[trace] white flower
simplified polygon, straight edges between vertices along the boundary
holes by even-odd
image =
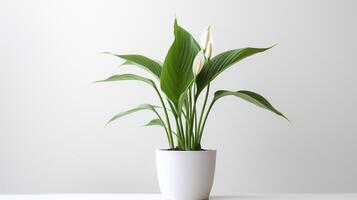
[[[194,59],[192,68],[194,76],[197,76],[201,71],[203,67],[205,62],[205,58],[203,50],[202,50],[199,52],[198,53]]]
[[[205,28],[201,36],[201,45],[202,49],[206,49],[209,42],[212,42],[210,27],[209,25],[207,28]]]
[[[205,50],[205,56],[208,60],[211,56],[212,54],[212,42],[211,41],[209,42],[208,43]]]

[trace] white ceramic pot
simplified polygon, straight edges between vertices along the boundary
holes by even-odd
[[[213,184],[216,158],[216,150],[194,151],[178,151],[156,150],[156,158],[158,179],[161,192],[164,198],[164,199],[175,200],[201,200],[208,199]]]

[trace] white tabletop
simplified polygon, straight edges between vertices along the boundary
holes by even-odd
[[[0,195],[0,200],[162,200],[161,195],[157,194],[44,194],[12,195]],[[245,194],[247,195],[229,196],[214,196],[210,197],[210,200],[357,200],[357,194]]]

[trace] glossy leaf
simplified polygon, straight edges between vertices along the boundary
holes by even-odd
[[[141,105],[140,105],[134,108],[117,114],[110,119],[107,123],[108,124],[122,117],[130,114],[133,113],[144,110],[150,110],[156,113],[155,107],[156,108],[159,106],[155,106],[150,104],[143,104]]]
[[[248,47],[246,48],[236,49],[228,51],[222,53],[217,55],[211,59],[209,63],[207,62],[206,61],[205,65],[200,73],[197,77],[196,81],[197,85],[197,95],[216,77],[225,70],[234,64],[243,59],[257,53],[265,51],[271,48],[272,47],[266,48],[254,48]]]
[[[108,52],[104,52],[115,56],[127,60],[121,65],[134,64],[138,66],[155,75],[158,79],[160,79],[162,68],[160,64],[160,63],[145,56],[133,54],[131,56],[130,54],[126,55],[113,54]]]
[[[165,128],[165,125],[163,121],[158,118],[152,120],[151,121],[144,125],[145,126],[160,126]],[[177,136],[176,132],[172,131],[173,134]]]
[[[239,97],[244,100],[249,102],[255,104],[255,105],[268,110],[288,120],[289,121],[283,114],[276,109],[269,103],[267,99],[266,99],[262,96],[256,93],[249,91],[243,90],[239,91],[235,91],[219,90],[220,91],[216,91],[214,95],[214,101],[216,101],[221,98],[227,96],[234,96]]]
[[[150,79],[140,76],[133,74],[122,74],[120,75],[114,75],[104,80],[100,80],[95,82],[95,83],[106,82],[120,81],[127,80],[135,80],[144,82],[154,87],[155,87],[155,83]]]
[[[178,107],[180,97],[187,89],[194,79],[192,71],[192,64],[194,59],[200,48],[198,44],[191,35],[190,33],[189,33],[177,24],[177,20],[175,20],[174,27],[174,33],[175,37],[174,41],[169,50],[165,58],[162,71],[160,80],[161,88],[168,98],[173,102],[176,107]]]
[[[144,125],[145,126],[160,126],[164,127],[164,125],[163,121],[158,118],[152,120],[151,121]]]
[[[136,63],[126,60],[119,66],[132,65],[136,65]]]
[[[188,88],[189,89],[188,87],[180,96],[178,102],[178,106],[176,107],[181,108],[186,104],[188,104],[189,92]],[[181,109],[177,109],[177,114],[180,115],[182,111]],[[189,88],[192,84],[193,82],[193,80],[189,86]]]

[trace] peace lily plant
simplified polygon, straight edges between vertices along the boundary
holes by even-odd
[[[287,119],[283,114],[276,109],[262,96],[254,92],[245,90],[232,91],[226,90],[219,90],[214,92],[213,97],[210,97],[210,84],[220,74],[234,64],[247,57],[267,50],[271,48],[255,48],[249,47],[229,50],[212,57],[213,42],[210,25],[204,30],[199,44],[190,33],[178,25],[176,18],[174,24],[174,40],[166,55],[163,63],[138,54],[111,54],[126,61],[121,65],[134,65],[144,69],[152,74],[153,79],[135,74],[119,74],[97,82],[107,82],[133,80],[144,82],[153,88],[158,97],[160,105],[143,104],[114,116],[110,119],[109,123],[129,114],[144,110],[152,111],[155,116],[146,126],[161,126],[165,131],[169,146],[166,150],[160,149],[156,150],[156,161],[159,186],[164,199],[179,200],[193,200],[208,199],[213,184],[216,158],[216,150],[208,150],[202,149],[201,142],[207,120],[213,106],[220,99],[227,96],[235,96]]]
[[[143,104],[114,116],[110,119],[108,123],[112,122],[126,115],[143,110],[148,110],[153,112],[157,116],[146,124],[148,126],[161,126],[165,131],[169,146],[171,150],[192,151],[197,151],[202,150],[202,146],[201,142],[207,120],[213,106],[220,98],[228,96],[235,96],[272,112],[282,117],[286,118],[283,114],[276,109],[262,96],[252,91],[242,90],[235,91],[221,90],[215,91],[213,97],[209,98],[211,82],[226,69],[245,58],[258,53],[263,52],[271,48],[253,48],[251,47],[229,50],[212,57],[212,51],[213,45],[210,25],[204,30],[199,44],[190,33],[178,25],[176,18],[174,24],[174,40],[163,62],[157,61],[142,55],[134,54],[111,54],[126,61],[121,65],[134,65],[144,69],[151,73],[154,79],[135,74],[126,74],[114,75],[104,80],[96,81],[99,82],[108,82],[130,80],[134,80],[144,82],[153,88],[158,97],[161,105]],[[200,102],[198,98],[202,98]]]

